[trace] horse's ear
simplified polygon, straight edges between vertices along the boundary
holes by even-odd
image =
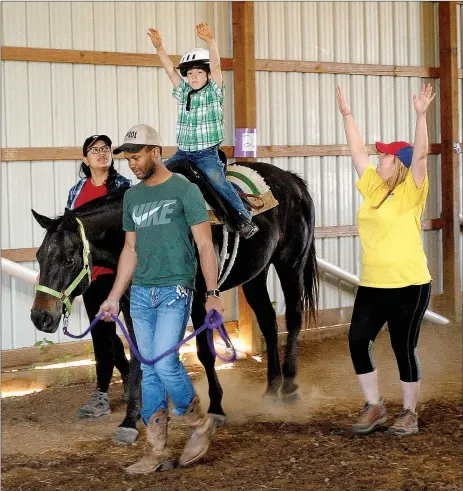
[[[31,211],[34,217],[39,224],[42,228],[46,229],[52,224],[54,220],[48,217],[39,214],[32,209],[31,210]]]

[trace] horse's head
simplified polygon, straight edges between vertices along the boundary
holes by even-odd
[[[49,333],[56,332],[64,309],[70,315],[71,304],[74,298],[84,292],[90,284],[91,278],[91,259],[88,244],[82,224],[70,213],[56,219],[52,219],[32,211],[33,216],[42,227],[46,229],[46,235],[37,253],[37,258],[40,268],[39,283],[36,288],[36,293],[31,311],[31,320],[38,330]]]

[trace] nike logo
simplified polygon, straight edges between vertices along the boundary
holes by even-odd
[[[135,208],[132,215],[132,217],[134,222],[138,225],[139,225],[144,221],[150,216],[152,215],[162,207],[160,206],[158,206],[145,213],[142,214],[144,215],[138,216],[135,213]]]
[[[137,227],[140,227],[143,223],[143,227],[150,225],[155,225],[169,223],[171,219],[166,216],[168,212],[172,212],[171,205],[177,202],[174,200],[168,201],[164,200],[141,204],[134,207],[132,214],[132,218]],[[162,209],[159,217],[154,215]]]

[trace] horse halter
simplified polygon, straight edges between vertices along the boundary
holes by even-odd
[[[40,291],[56,297],[63,303],[64,309],[64,315],[66,319],[70,316],[72,309],[72,305],[70,301],[70,296],[85,276],[88,276],[89,282],[91,282],[91,270],[89,266],[89,259],[90,249],[83,225],[80,219],[76,217],[83,245],[83,267],[79,274],[69,286],[68,288],[61,292],[59,292],[43,285],[36,285],[36,291]]]

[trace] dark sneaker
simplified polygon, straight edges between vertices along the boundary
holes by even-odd
[[[417,413],[412,411],[409,409],[403,409],[401,413],[392,426],[387,430],[392,434],[400,436],[407,436],[418,433],[419,430],[418,425],[418,417]]]
[[[77,411],[77,416],[82,419],[85,418],[96,418],[101,416],[110,414],[111,411],[109,403],[108,394],[97,390],[90,397],[89,402]]]
[[[366,403],[360,416],[357,422],[352,427],[352,432],[360,434],[367,434],[373,431],[385,423],[387,419],[386,411],[383,405],[381,400],[379,403],[374,405],[372,404]]]

